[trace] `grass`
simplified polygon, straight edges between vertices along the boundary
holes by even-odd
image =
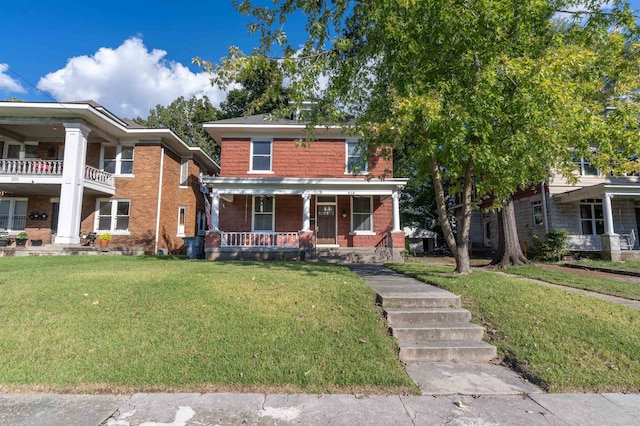
[[[415,277],[461,295],[464,307],[470,310],[475,321],[481,322],[487,330],[487,340],[497,346],[505,361],[521,372],[534,383],[551,392],[640,392],[640,312],[635,310],[590,297],[554,288],[539,285],[492,272],[476,271],[469,275],[454,275],[451,267],[409,262],[404,264],[389,265],[392,269]]]
[[[387,334],[371,289],[357,276],[341,266],[297,263],[257,263],[189,261],[148,257],[62,257],[0,258],[0,391],[117,392],[155,391],[243,391],[416,393],[417,389],[397,361],[395,343]]]
[[[635,300],[640,300],[640,285],[631,283],[575,273],[571,271],[562,271],[546,269],[544,267],[533,265],[525,265],[527,266],[509,267],[504,270],[509,273],[560,285],[572,287],[625,298]]]
[[[573,263],[580,265],[601,267],[605,268],[621,270],[632,271],[640,272],[640,261],[635,260],[635,261],[630,260],[621,262],[615,262],[604,260],[599,260],[597,259],[591,260],[582,259]]]

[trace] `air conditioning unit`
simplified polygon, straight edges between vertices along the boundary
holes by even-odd
[[[157,252],[157,255],[164,256],[168,255],[168,249],[166,248],[159,248]]]

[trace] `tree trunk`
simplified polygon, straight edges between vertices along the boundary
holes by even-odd
[[[512,199],[509,199],[504,205],[501,211],[498,212],[498,227],[499,239],[498,250],[491,263],[501,269],[509,265],[521,265],[530,263],[523,254],[520,245],[517,230],[514,207]]]

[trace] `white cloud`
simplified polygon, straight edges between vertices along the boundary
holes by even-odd
[[[95,100],[119,116],[132,118],[137,116],[146,117],[149,111],[158,104],[167,105],[180,96],[189,97],[207,95],[213,104],[217,105],[226,98],[226,93],[211,85],[209,74],[204,72],[194,73],[187,67],[179,63],[163,59],[168,52],[158,49],[148,51],[139,37],[132,37],[115,49],[103,47],[91,56],[80,56],[69,59],[66,66],[41,78],[37,86],[41,90],[48,92],[58,101]]]
[[[7,92],[26,93],[25,88],[17,81],[8,75],[6,74],[9,70],[8,64],[0,63],[0,91]]]

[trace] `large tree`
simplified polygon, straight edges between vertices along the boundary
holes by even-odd
[[[341,109],[357,116],[354,129],[370,147],[394,147],[410,141],[416,145],[411,154],[417,166],[431,174],[444,236],[456,260],[456,272],[470,273],[469,250],[470,216],[476,200],[491,196],[497,209],[507,203],[514,191],[546,180],[554,170],[572,178],[574,155],[587,157],[602,170],[629,163],[625,161],[640,150],[635,123],[639,105],[629,94],[640,86],[638,75],[638,32],[635,19],[625,1],[483,0],[277,0],[272,8],[256,6],[247,0],[235,3],[239,11],[255,18],[249,29],[260,33],[262,43],[249,56],[232,47],[229,56],[213,69],[217,84],[229,84],[248,70],[255,69],[279,56],[278,66],[289,85],[290,97],[294,102],[315,98],[314,123],[335,122]],[[306,18],[307,41],[301,46],[288,41],[285,23],[292,16],[298,19],[301,12]],[[445,179],[459,199],[461,214],[456,237],[449,221],[444,186]]]

